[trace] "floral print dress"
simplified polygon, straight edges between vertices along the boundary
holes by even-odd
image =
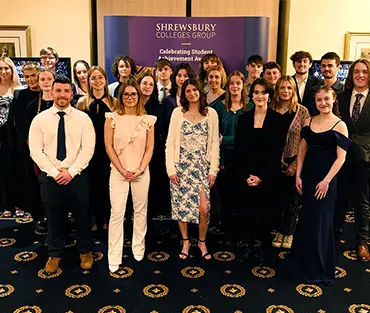
[[[209,162],[207,159],[208,121],[208,117],[194,124],[185,119],[182,122],[180,133],[180,155],[179,162],[175,164],[176,172],[180,181],[179,187],[171,183],[172,220],[199,224],[199,205],[201,189],[204,189],[207,201],[209,207],[209,199],[210,191],[208,179],[209,167]]]

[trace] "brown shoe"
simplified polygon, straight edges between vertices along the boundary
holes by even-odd
[[[370,256],[368,246],[359,246],[358,249],[357,253],[359,261],[362,262],[368,262],[370,260]]]
[[[62,258],[56,257],[49,257],[48,261],[45,267],[45,272],[49,274],[53,273],[57,271],[59,267],[59,263],[61,259]]]
[[[92,252],[91,252],[84,254],[80,254],[81,263],[80,264],[81,268],[87,270],[91,269],[94,262]]]

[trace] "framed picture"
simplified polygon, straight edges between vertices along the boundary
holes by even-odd
[[[4,57],[5,56],[12,58],[15,57],[32,57],[31,42],[31,33],[30,26],[4,26],[0,25],[0,56]]]
[[[341,61],[341,67],[338,72],[337,74],[337,78],[342,82],[344,83],[348,75],[348,72],[350,67],[353,62],[351,61]],[[321,64],[320,60],[313,60],[311,69],[310,70],[310,74],[322,80],[324,79],[323,74],[322,76],[321,69],[320,64]]]
[[[370,61],[370,33],[347,32],[345,36],[344,59],[345,60],[349,60],[353,61],[360,58],[364,58]]]

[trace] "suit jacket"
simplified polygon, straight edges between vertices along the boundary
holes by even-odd
[[[345,90],[344,92],[338,95],[339,110],[343,121],[346,123],[348,130],[349,134],[349,138],[352,139],[352,145],[348,152],[347,160],[355,165],[359,165],[364,162],[370,162],[370,92],[366,99],[358,120],[354,126],[352,122],[350,116],[350,103],[352,92],[352,90]]]
[[[322,82],[321,80],[313,76],[309,75],[308,76],[307,82],[305,88],[303,99],[300,98],[298,84],[295,73],[292,77],[294,80],[296,84],[297,94],[298,98],[298,102],[303,105],[308,109],[311,116],[314,115],[315,109],[315,105],[313,101],[312,102],[315,87],[321,84]]]
[[[254,129],[254,116],[255,108],[239,116],[234,141],[234,147],[238,165],[240,178],[244,181],[252,174],[257,176],[265,182],[263,183],[274,181],[280,172],[280,165],[283,149],[285,144],[288,127],[281,115],[272,109],[268,107],[264,122],[261,129]]]

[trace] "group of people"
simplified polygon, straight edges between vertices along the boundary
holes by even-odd
[[[357,253],[360,261],[367,262],[370,258],[367,242],[369,234],[369,198],[368,175],[370,160],[369,110],[370,62],[361,58],[351,65],[345,85],[335,77],[340,67],[339,55],[331,51],[321,58],[323,81],[309,75],[313,57],[306,51],[297,51],[291,58],[296,72],[293,76],[281,75],[280,66],[275,62],[266,62],[258,55],[250,56],[246,66],[247,78],[238,69],[227,75],[220,58],[214,54],[205,55],[200,62],[197,75],[188,63],[173,65],[166,59],[159,59],[155,66],[155,76],[149,73],[138,76],[135,62],[130,56],[117,56],[111,68],[118,81],[109,85],[105,70],[79,59],[73,66],[74,82],[54,74],[58,55],[52,47],[41,50],[42,69],[36,63],[26,63],[22,69],[28,87],[21,90],[13,62],[8,58],[0,58],[0,139],[1,199],[5,217],[23,215],[25,210],[30,212],[39,226],[46,221],[49,258],[45,268],[49,274],[57,270],[62,256],[64,239],[68,230],[65,221],[69,212],[74,216],[82,268],[89,269],[94,265],[91,250],[92,230],[108,228],[108,262],[111,273],[117,271],[122,261],[126,206],[133,206],[133,223],[132,250],[135,260],[142,261],[145,253],[145,237],[153,215],[164,212],[170,205],[172,219],[178,222],[182,238],[182,247],[178,258],[186,260],[191,246],[188,223],[199,224],[198,247],[205,262],[212,258],[206,243],[211,207],[221,206],[221,226],[232,242],[243,240],[247,243],[241,262],[255,258],[263,264],[265,247],[292,249],[286,267],[301,273],[308,282],[333,284],[335,275],[335,249],[339,246],[349,198],[353,201],[355,212]],[[269,238],[273,229],[276,237]],[[258,238],[262,245],[254,245]]]

